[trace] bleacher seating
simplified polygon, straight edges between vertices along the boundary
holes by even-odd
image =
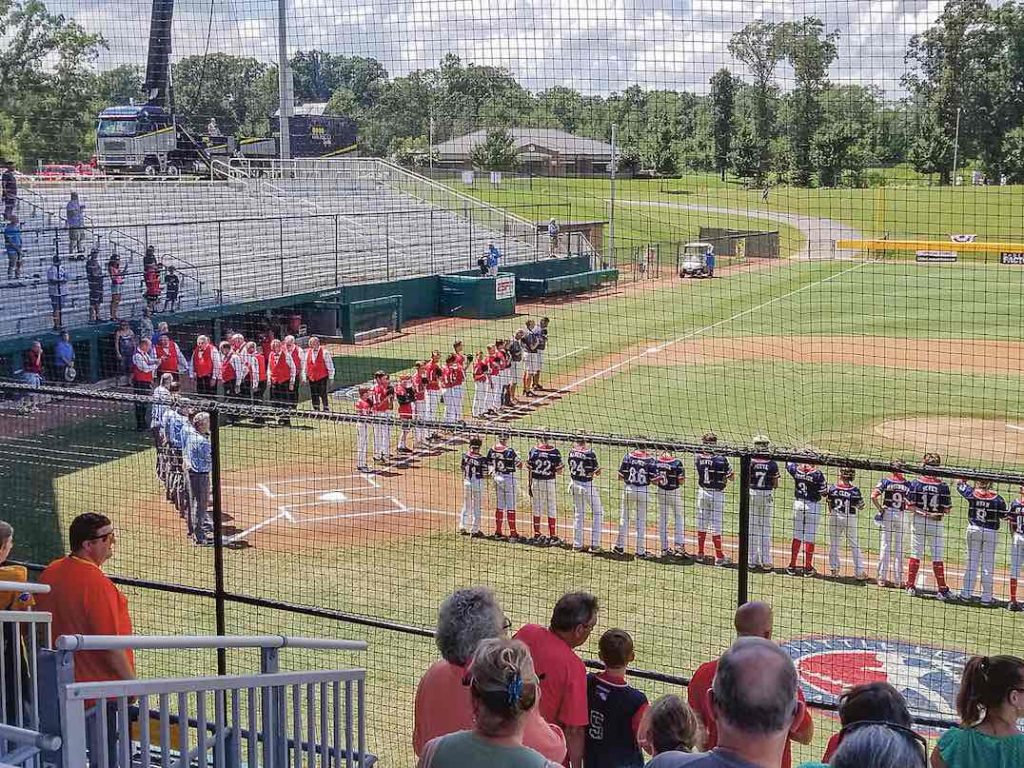
[[[0,281],[0,337],[35,333],[51,327],[45,273],[56,246],[65,258],[68,244],[61,217],[70,190],[77,189],[86,208],[89,244],[99,244],[103,266],[110,252],[116,249],[129,264],[120,316],[137,317],[142,310],[141,255],[149,243],[166,265],[174,265],[182,278],[180,309],[296,294],[348,284],[472,269],[492,240],[502,249],[506,265],[534,260],[544,255],[514,215],[506,225],[501,212],[466,198],[446,198],[444,190],[425,179],[421,189],[417,178],[377,160],[336,161],[325,171],[274,178],[247,178],[239,173],[226,180],[173,179],[161,180],[92,180],[80,183],[24,181],[20,188],[25,254],[22,281]],[[71,328],[87,323],[88,311],[84,263],[64,261],[71,281],[63,323]],[[378,161],[385,173],[373,171]],[[400,173],[403,184],[392,182]],[[105,284],[105,305],[110,292]]]

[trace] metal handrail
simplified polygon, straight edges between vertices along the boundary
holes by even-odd
[[[37,748],[46,751],[55,751],[61,747],[62,741],[61,736],[48,734],[33,730],[5,724],[0,724],[0,740],[13,742],[19,744]]]
[[[58,636],[55,646],[60,651],[111,650],[132,650],[155,649],[159,650],[253,648],[288,648],[330,650],[365,651],[369,645],[364,641],[282,636],[276,635],[239,636],[175,635],[149,636],[125,635],[77,635]]]
[[[6,591],[19,592],[33,594],[48,594],[51,590],[49,585],[30,582],[4,581],[0,581],[0,591]]]

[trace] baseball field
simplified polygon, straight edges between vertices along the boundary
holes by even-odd
[[[1022,189],[875,190],[814,193],[774,190],[764,206],[758,190],[724,190],[705,178],[705,188],[689,196],[687,179],[658,186],[620,185],[619,200],[750,209],[748,217],[714,214],[715,221],[737,227],[781,228],[784,259],[721,268],[713,280],[683,281],[666,271],[657,279],[622,281],[614,289],[571,299],[519,304],[518,317],[490,321],[443,319],[407,326],[400,337],[372,345],[334,348],[342,389],[380,368],[396,374],[459,337],[473,354],[498,337],[506,338],[529,317],[551,318],[543,381],[549,391],[506,419],[509,427],[693,440],[711,429],[727,444],[746,445],[755,433],[766,433],[776,445],[862,458],[918,460],[924,451],[938,451],[949,466],[1014,470],[1024,457],[1021,381],[1023,270],[990,262],[919,264],[905,258],[823,257],[798,221],[770,221],[771,210],[821,218],[873,235],[888,216],[940,241],[950,232],[976,232],[981,239],[1024,237]],[[684,676],[729,644],[737,581],[735,569],[648,561],[457,536],[454,528],[463,493],[458,464],[470,426],[445,445],[370,476],[356,473],[352,424],[296,418],[290,427],[244,424],[223,428],[223,502],[231,548],[224,552],[227,592],[418,627],[431,627],[439,600],[458,586],[482,583],[495,587],[513,624],[546,620],[556,596],[570,589],[590,589],[603,603],[597,631],[582,653],[594,659],[599,631],[618,625],[635,635],[638,667]],[[904,689],[915,709],[948,717],[963,653],[1007,651],[1024,645],[1024,614],[935,601],[852,581],[790,577],[779,572],[751,575],[750,595],[774,604],[776,635],[798,657],[808,696],[828,699],[849,684],[886,675]],[[62,407],[76,418],[28,424],[9,440],[0,463],[8,511],[23,503],[53,511],[46,523],[17,531],[39,551],[60,551],[60,533],[73,515],[97,505],[114,513],[119,551],[110,568],[119,575],[205,589],[213,588],[213,552],[192,547],[153,470],[155,452],[129,431],[130,407],[100,407],[70,399]],[[229,607],[227,630],[367,638],[369,652],[343,661],[369,668],[369,745],[391,765],[410,766],[411,700],[419,676],[436,654],[429,638],[238,603]],[[214,607],[207,598],[129,589],[137,631],[212,632]],[[640,215],[623,214],[619,235],[642,238],[659,226],[657,239],[687,239],[710,215],[698,210],[651,206]],[[546,188],[478,192],[499,204],[524,195],[572,198],[574,217],[601,216],[606,182],[545,181]],[[614,473],[625,447],[600,447],[607,550],[618,522],[619,486]],[[946,525],[946,567],[954,591],[960,587],[966,524],[965,506],[956,498]],[[785,566],[791,526],[792,483],[784,476],[775,500],[774,537],[777,566]],[[880,535],[867,511],[859,516],[860,541],[872,570]],[[1002,529],[997,557],[996,596],[1006,599],[1009,537]],[[736,559],[737,493],[727,492],[725,548]],[[796,758],[816,758],[836,725],[823,715],[812,747],[795,749]],[[688,547],[694,549],[694,487],[684,485]],[[563,538],[571,532],[570,497],[560,489],[559,515]],[[166,658],[139,655],[145,671],[162,671]],[[827,530],[818,533],[819,571],[826,571]],[[657,548],[656,511],[648,512],[648,547]],[[520,530],[529,529],[529,498],[519,499]],[[484,505],[484,530],[493,531],[491,486]],[[856,481],[866,492],[881,476],[863,471]],[[652,697],[671,689],[663,684],[639,684]],[[352,401],[338,396],[337,409],[351,412]],[[522,455],[531,445],[512,438]],[[846,551],[843,576],[853,575]]]

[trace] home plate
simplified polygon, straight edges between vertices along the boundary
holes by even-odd
[[[337,491],[334,491],[326,493],[319,496],[319,501],[330,502],[344,502],[348,500],[348,498],[344,493]]]

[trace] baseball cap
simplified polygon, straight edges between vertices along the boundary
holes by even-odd
[[[767,435],[759,434],[754,436],[752,441],[754,445],[761,445],[759,444],[768,445],[770,441]]]

